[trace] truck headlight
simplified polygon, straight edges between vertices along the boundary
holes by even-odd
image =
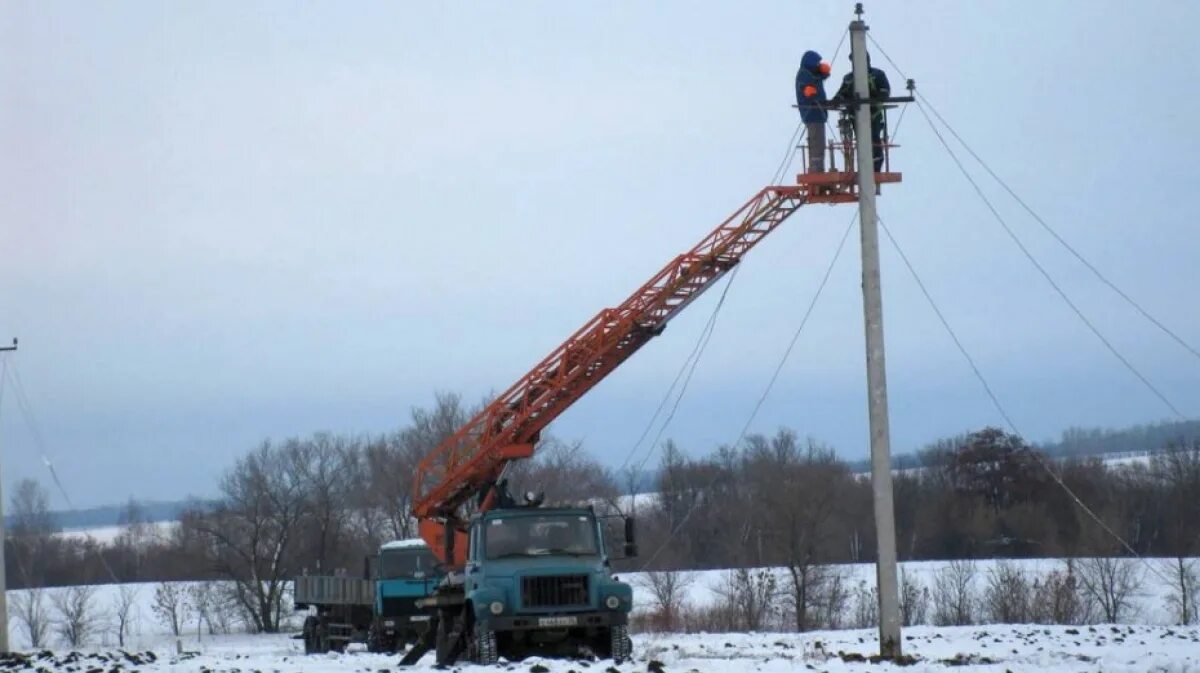
[[[620,604],[620,599],[614,595],[609,595],[605,600],[605,605],[608,609],[613,610],[617,609]]]
[[[497,616],[503,613],[504,609],[504,604],[499,601],[495,601],[489,604],[489,609],[492,614]]]

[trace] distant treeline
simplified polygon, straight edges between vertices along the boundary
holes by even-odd
[[[1049,455],[1067,457],[1090,456],[1119,453],[1154,451],[1169,447],[1190,445],[1200,441],[1200,421],[1165,422],[1135,426],[1119,430],[1092,428],[1071,428],[1063,432],[1061,439],[1057,442],[1039,444],[1038,448]]]
[[[115,504],[83,509],[62,510],[51,512],[56,526],[64,530],[98,528],[121,525],[123,516],[128,512],[128,504]],[[137,501],[138,508],[148,523],[177,521],[185,511],[196,506],[197,500],[189,499],[177,501]],[[5,517],[5,527],[12,527],[16,522],[14,516],[10,514]]]
[[[48,509],[45,489],[34,481],[23,481],[12,494],[10,530],[5,543],[10,588],[118,582],[221,579],[229,581],[248,624],[264,632],[278,629],[291,577],[304,572],[362,572],[363,560],[387,540],[414,537],[412,478],[417,462],[472,414],[455,395],[440,395],[431,409],[415,409],[405,426],[382,436],[316,435],[260,444],[230,466],[218,485],[219,498],[187,507],[168,531],[150,524],[154,517],[136,502],[127,504],[117,519],[126,527],[111,543],[55,534],[62,525]],[[515,464],[509,474],[513,492],[544,491],[547,504],[587,501],[637,517],[642,555],[616,564],[620,571],[780,566],[788,570],[797,605],[806,605],[808,591],[822,591],[824,564],[874,560],[871,483],[825,445],[783,428],[772,435],[750,435],[737,447],[720,446],[705,454],[665,442],[656,470],[611,471],[598,463],[581,445],[544,437],[536,458]],[[1162,449],[1146,460],[1127,465],[1108,465],[1093,457],[1055,457],[995,428],[987,428],[935,443],[918,454],[913,469],[895,474],[897,542],[903,560],[1115,556],[1197,556],[1200,546],[1200,441],[1180,444],[1178,429],[1161,429],[1161,446],[1139,439],[1138,450]],[[797,629],[807,629],[803,610],[796,615]]]
[[[1168,421],[1127,427],[1122,429],[1098,428],[1070,428],[1064,431],[1060,440],[1032,444],[1040,451],[1049,457],[1078,457],[1136,453],[1149,453],[1175,446],[1186,446],[1200,441],[1200,421]],[[939,446],[942,442],[935,442],[931,446],[916,452],[894,454],[892,458],[893,470],[920,468],[923,464],[922,453],[930,448]],[[870,469],[869,459],[849,461],[850,468],[857,473],[867,473]]]

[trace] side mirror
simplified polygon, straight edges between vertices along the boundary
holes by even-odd
[[[627,558],[635,558],[638,554],[638,548],[636,542],[635,520],[631,517],[627,517],[624,521],[625,534],[624,555]]]

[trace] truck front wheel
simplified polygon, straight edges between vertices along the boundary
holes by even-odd
[[[498,648],[496,632],[476,624],[472,630],[468,656],[473,663],[485,665],[490,665],[498,662]]]
[[[630,659],[632,655],[632,642],[628,634],[628,628],[625,624],[618,626],[614,626],[610,628],[610,654],[615,664],[622,663]]]

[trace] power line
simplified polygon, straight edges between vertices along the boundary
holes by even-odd
[[[717,316],[731,285],[741,265],[738,265],[730,276],[718,303],[701,333],[692,351],[683,363],[650,419],[616,471],[623,471],[638,452],[674,393],[676,387],[683,378],[683,387],[677,396],[670,412],[647,451],[635,470],[635,479],[639,477],[645,465],[653,455],[658,443],[674,415],[698,362],[699,358],[711,337]],[[808,131],[802,119],[796,126],[789,138],[782,157],[768,184],[777,184],[783,177],[794,160]],[[843,30],[831,61],[837,57],[845,43],[849,30]]]
[[[655,438],[648,448],[646,454],[638,464],[635,471],[635,475],[640,475],[646,464],[653,455],[659,441],[674,417],[690,382],[701,357],[709,342],[714,330],[717,319],[740,266],[735,267],[724,287],[722,293],[705,329],[702,333],[694,351],[695,356],[691,361],[690,367],[684,367],[687,371],[678,395],[669,413],[664,420]]]
[[[925,96],[918,93],[921,102],[928,107],[933,114],[962,146],[984,169],[1031,217],[1077,260],[1081,263],[1099,280],[1133,308],[1148,321],[1196,358],[1200,360],[1200,350],[1194,347],[1150,313],[1140,304],[1113,282],[1069,243],[1019,196],[962,138],[955,130],[938,112]]]
[[[919,91],[915,93],[919,99],[945,127],[949,132],[995,181],[1048,233],[1099,280],[1133,308],[1148,321],[1196,358],[1200,360],[1200,350],[1193,346],[1153,315],[1131,296],[1112,281],[1063,237],[1002,179],[944,118],[926,96]],[[891,65],[907,79],[902,70],[872,36],[868,33],[868,37]]]
[[[1184,415],[1159,389],[1112,344],[1074,302],[1035,257],[1001,215],[963,164],[925,110],[922,103],[918,101],[917,106],[943,147],[993,216],[1027,259],[1044,278],[1078,318],[1125,367],[1155,396],[1180,419],[1186,419]]]
[[[877,217],[878,222],[896,251],[941,324],[983,388],[989,399],[1012,433],[1019,437],[1023,436],[1019,429],[969,352],[950,324],[901,246],[881,217]],[[1143,558],[1124,538],[1114,531],[1069,487],[1058,472],[1051,467],[1038,453],[1027,446],[1023,446],[1025,450],[1071,499],[1082,510],[1109,535],[1134,557],[1145,564],[1156,576],[1170,584],[1147,559]]]
[[[69,508],[73,510],[76,508],[68,492],[58,474],[53,463],[49,457],[46,444],[28,398],[15,362],[13,362],[11,369],[6,366],[3,370],[8,379],[13,385],[13,389],[18,408],[43,459],[43,463],[49,472],[58,490]],[[102,553],[98,551],[96,556],[114,584],[121,581]]]
[[[854,219],[852,218],[841,238],[818,286],[798,326],[758,401],[753,408],[732,447],[736,448],[741,443],[777,380],[799,337],[807,324],[840,256],[853,225]],[[680,520],[669,532],[667,537],[646,562],[642,564],[640,571],[644,571],[655,561],[683,528],[694,512],[699,499],[694,499]],[[704,490],[706,492],[711,490],[722,475],[719,470]]]

